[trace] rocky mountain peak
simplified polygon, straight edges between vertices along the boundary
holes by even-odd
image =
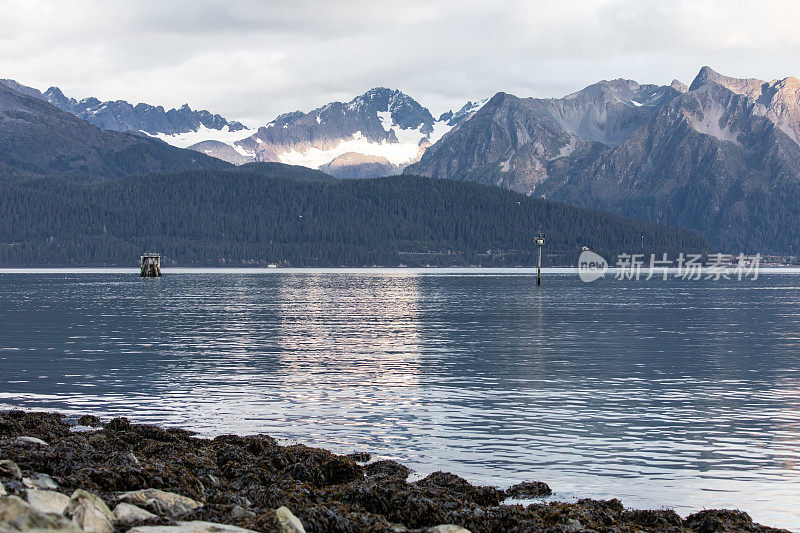
[[[688,91],[689,87],[685,84],[677,79],[673,79],[670,85],[670,87],[671,87],[680,93],[684,93]]]
[[[753,78],[745,79],[735,78],[722,75],[716,72],[709,67],[703,67],[700,71],[690,87],[690,91],[696,91],[712,85],[721,87],[735,94],[745,96],[752,107],[754,114],[768,118],[800,146],[800,79],[789,77],[769,82]]]
[[[734,78],[720,74],[708,66],[703,66],[688,89],[692,91],[710,83],[714,83],[722,86],[735,93],[750,96],[759,91],[761,86],[764,82],[755,78],[746,79]]]
[[[41,97],[41,93],[37,90],[26,86],[21,84],[14,80],[10,79],[0,79],[0,85],[3,85],[11,89],[26,95],[29,96],[33,96],[39,98]]]

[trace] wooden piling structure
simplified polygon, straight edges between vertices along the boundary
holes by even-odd
[[[156,253],[152,253],[148,252],[141,256],[141,264],[140,277],[161,277],[160,262],[160,255]]]
[[[544,243],[545,237],[545,233],[539,233],[534,239],[534,243],[538,248],[537,274],[537,286],[541,285],[541,261],[542,247]]]

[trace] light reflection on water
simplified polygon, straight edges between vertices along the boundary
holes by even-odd
[[[705,507],[739,507],[766,524],[800,529],[800,474],[800,286],[797,275],[767,275],[756,281],[704,282],[665,281],[581,283],[574,274],[548,274],[540,290],[530,276],[518,271],[307,271],[283,272],[189,272],[146,281],[123,272],[0,273],[0,405],[129,416],[136,420],[194,428],[206,434],[259,432],[345,452],[360,450],[401,460],[423,473],[441,469],[461,474],[474,482],[504,485],[531,479],[547,481],[561,497],[618,497],[629,507],[674,507],[683,514]]]

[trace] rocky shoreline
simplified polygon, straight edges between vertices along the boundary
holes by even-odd
[[[395,461],[371,461],[368,453],[337,455],[323,449],[299,445],[281,446],[271,436],[220,436],[213,439],[198,438],[189,431],[134,424],[123,418],[104,421],[90,415],[78,418],[43,412],[0,411],[0,533],[32,530],[77,533],[186,533],[259,531],[289,533],[310,532],[404,532],[415,533],[629,531],[711,532],[722,531],[785,531],[755,524],[745,512],[730,510],[704,510],[682,519],[673,510],[628,510],[616,499],[604,501],[586,499],[573,503],[551,502],[505,505],[507,497],[528,498],[550,494],[550,487],[540,482],[523,483],[506,490],[472,485],[456,475],[438,471],[416,482],[407,482],[411,470]]]

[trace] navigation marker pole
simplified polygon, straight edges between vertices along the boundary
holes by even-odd
[[[541,263],[542,247],[544,243],[545,234],[540,232],[534,239],[534,244],[538,246],[538,256],[537,279],[537,286],[541,286]]]

